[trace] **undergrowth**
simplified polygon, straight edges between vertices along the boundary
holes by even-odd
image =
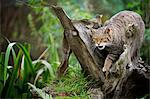
[[[88,98],[87,89],[87,85],[88,83],[86,79],[81,72],[80,64],[76,64],[76,66],[71,66],[70,64],[66,75],[59,79],[56,76],[56,72],[57,68],[60,63],[58,62],[51,62],[51,64],[47,61],[39,58],[36,60],[32,60],[30,54],[30,46],[27,44],[22,44],[14,42],[13,43],[9,43],[9,44],[6,50],[6,53],[0,53],[0,71],[1,75],[0,80],[0,94],[1,98],[26,98],[37,97],[41,97],[45,99],[49,98],[50,99],[52,98],[52,96],[56,98],[65,97],[70,98],[68,97],[82,98],[80,97]],[[49,93],[47,93],[46,94],[47,90],[44,91],[45,88],[48,88],[48,92],[49,91],[53,91]],[[9,64],[9,61],[12,57],[12,61],[13,60],[11,64]],[[70,63],[75,64],[75,60]],[[36,96],[34,96],[34,91],[36,94]]]

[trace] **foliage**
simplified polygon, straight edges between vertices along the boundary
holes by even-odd
[[[80,98],[84,97],[82,98],[88,97],[87,91],[88,85],[89,83],[81,72],[81,69],[79,65],[75,67],[73,66],[69,66],[68,74],[63,77],[59,80],[59,83],[55,86],[57,91],[60,92],[65,92],[71,94],[71,95],[76,97],[79,96]],[[62,88],[63,86],[63,90]]]
[[[38,93],[40,97],[44,98],[45,97],[52,97],[41,91],[43,90],[40,89],[35,87],[35,86],[39,86],[40,88],[45,84],[43,83],[51,82],[55,81],[56,77],[55,75],[55,71],[52,65],[50,64],[45,60],[39,59],[32,61],[29,52],[29,45],[26,45],[26,46],[19,43],[17,43],[13,42],[15,43],[10,43],[7,48],[5,55],[4,56],[1,52],[0,57],[0,71],[5,71],[0,73],[3,77],[4,78],[0,78],[1,82],[0,83],[1,87],[0,88],[0,96],[3,98],[11,98],[15,97],[16,98],[20,98],[31,97],[31,93],[29,91],[30,88],[27,86],[29,85]],[[78,66],[78,67],[69,66],[70,69],[68,71],[68,76],[61,79],[59,81],[56,86],[54,83],[53,86],[55,85],[56,92],[61,93],[61,92],[65,92],[74,96],[79,97],[77,96],[84,97],[88,96],[86,92],[87,85],[87,81],[86,80],[81,72],[81,69],[79,65]],[[10,66],[8,65],[9,63],[8,61],[9,59],[11,53],[13,56],[13,60],[14,64]],[[20,50],[17,52],[19,53],[15,52],[14,47],[16,47]],[[35,85],[33,85],[29,83],[33,83]],[[73,80],[73,84],[72,82]],[[69,87],[68,85],[69,83]],[[63,90],[62,88],[63,86]]]
[[[145,39],[150,41],[150,29],[146,29],[145,32]]]
[[[134,11],[140,14],[141,15],[143,15],[144,14],[142,10],[141,9],[141,5],[140,7],[141,3],[141,0],[136,0],[132,1],[133,0],[129,1],[127,5],[126,6],[127,9]]]
[[[146,29],[145,32],[145,42],[144,40],[143,45],[141,49],[141,56],[144,61],[148,64],[150,65],[150,29]]]
[[[71,18],[72,19],[88,19],[93,17],[95,16],[91,13],[90,12],[87,8],[86,10],[86,7],[84,5],[84,1],[82,0],[76,0],[78,1],[74,0],[57,0],[59,1],[58,4],[59,6],[63,7],[63,8]]]
[[[0,86],[0,96],[3,98],[18,97],[23,98],[25,93],[27,97],[30,96],[31,93],[29,93],[28,88],[27,82],[29,82],[33,83],[38,86],[41,83],[45,83],[50,77],[51,79],[55,78],[55,75],[53,69],[49,63],[44,60],[40,60],[40,59],[33,61],[31,59],[29,52],[29,45],[21,45],[23,44],[13,42],[8,45],[5,55],[4,56],[1,52],[0,55],[0,64],[1,62],[0,68],[1,74],[2,77],[0,79],[1,83],[0,81],[1,88]],[[12,53],[13,64],[9,65],[9,61],[11,53]],[[15,53],[14,47],[17,47],[19,51],[18,52],[16,51]],[[41,75],[43,76],[40,76]],[[41,85],[40,86],[41,88]]]
[[[86,98],[86,99],[90,96],[89,95],[87,92],[89,81],[87,81],[83,74],[82,75],[81,69],[79,65],[75,67],[70,65],[69,66],[69,67],[66,75],[54,81],[51,81],[50,84],[47,84],[48,87],[52,89],[53,89],[54,92],[52,93],[55,93],[54,96],[55,97],[59,99],[60,98],[63,96],[63,98]]]

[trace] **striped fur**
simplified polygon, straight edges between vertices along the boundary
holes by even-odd
[[[115,15],[109,20],[105,23],[103,27],[96,29],[93,30],[92,33],[93,31],[92,39],[94,43],[97,48],[101,48],[99,49],[101,50],[105,48],[108,49],[109,53],[107,58],[106,59],[104,64],[103,71],[108,71],[111,66],[117,59],[123,51],[123,47],[124,45],[128,45],[130,49],[129,57],[131,58],[131,61],[136,63],[137,61],[139,50],[142,44],[144,36],[145,26],[143,21],[140,15],[134,12],[130,11],[121,11]]]

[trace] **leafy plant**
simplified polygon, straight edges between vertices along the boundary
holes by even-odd
[[[4,56],[1,52],[0,55],[0,71],[4,71],[1,73],[2,78],[0,78],[0,85],[2,85],[0,88],[0,95],[3,99],[4,97],[8,98],[17,97],[22,97],[25,92],[27,96],[30,96],[31,93],[29,93],[28,88],[27,82],[30,82],[35,84],[35,86],[37,82],[40,83],[44,83],[44,82],[48,81],[49,78],[54,79],[55,77],[54,71],[53,70],[50,64],[45,60],[37,59],[39,60],[32,61],[30,56],[29,45],[21,45],[23,44],[13,42],[8,45],[5,55]],[[11,54],[12,52],[13,60],[13,64],[9,65],[9,61]],[[18,48],[19,51],[17,52],[15,52],[14,47]],[[43,76],[42,76],[39,78],[40,75],[45,75]],[[40,78],[42,81],[40,82]]]

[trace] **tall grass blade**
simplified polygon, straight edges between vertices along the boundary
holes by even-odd
[[[20,65],[19,62],[21,61],[22,55],[20,54],[19,53],[15,61],[14,66],[13,72],[10,79],[8,86],[8,88],[6,92],[6,97],[9,97],[7,98],[11,97],[12,94],[11,94],[13,91],[13,89],[12,89],[14,85],[14,83],[18,76],[17,75],[17,74],[19,70]]]
[[[43,68],[38,71],[34,81],[34,86],[36,83],[36,82],[41,74],[45,71],[44,70]]]
[[[32,74],[35,74],[35,72],[32,65],[32,61],[30,56],[28,52],[24,46],[19,43],[17,43],[17,45],[22,51],[24,55],[28,62],[30,70]]]
[[[48,52],[49,48],[47,48],[40,56],[38,59],[38,60],[42,59],[47,52]]]
[[[14,42],[15,43],[10,43],[7,48],[5,56],[4,69],[4,85],[5,85],[7,78],[7,68],[10,55],[10,52],[12,48],[16,43]]]

